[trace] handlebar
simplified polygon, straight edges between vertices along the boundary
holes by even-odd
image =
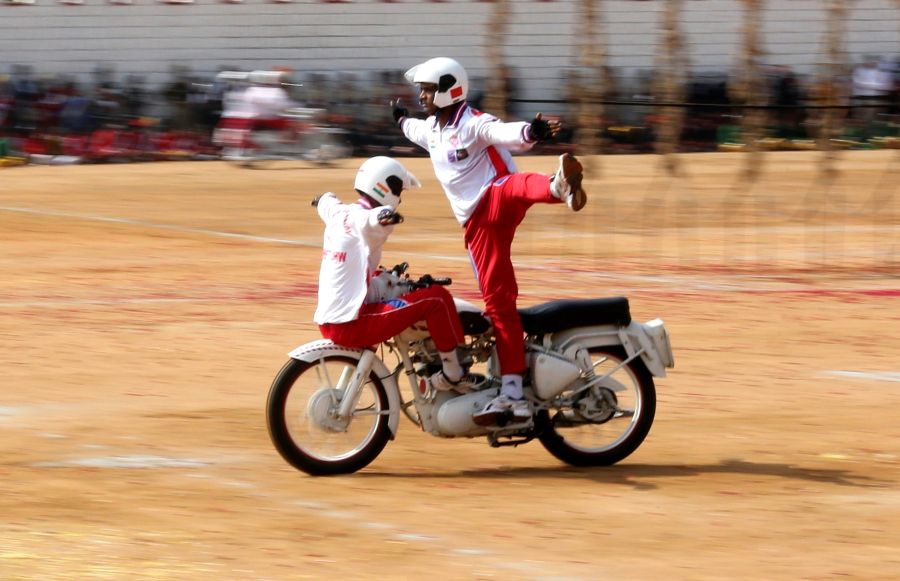
[[[426,288],[433,285],[437,285],[446,286],[452,284],[452,279],[448,277],[434,277],[429,274],[425,274],[415,281],[414,282],[410,281],[412,287],[417,289],[422,288]]]
[[[434,285],[447,286],[452,284],[452,279],[448,277],[435,277],[429,274],[425,274],[421,276],[416,280],[412,280],[407,273],[409,266],[409,262],[403,262],[393,266],[388,272],[399,279],[401,279],[398,283],[412,290],[416,290],[428,287]],[[381,269],[386,270],[383,266]]]

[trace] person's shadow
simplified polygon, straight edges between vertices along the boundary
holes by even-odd
[[[643,464],[625,463],[612,466],[583,468],[563,465],[556,467],[494,467],[471,469],[405,472],[386,471],[369,468],[356,474],[359,478],[398,478],[431,479],[461,478],[474,479],[523,479],[588,480],[604,484],[625,486],[639,490],[651,490],[659,487],[653,480],[668,478],[701,477],[705,475],[727,474],[753,476],[769,476],[774,478],[859,487],[880,487],[890,482],[855,474],[847,470],[810,468],[788,464],[772,463],[756,463],[735,459],[723,461],[717,464]]]

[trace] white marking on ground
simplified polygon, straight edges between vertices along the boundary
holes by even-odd
[[[224,484],[237,488],[249,489],[258,488],[254,484],[247,482],[230,480],[232,481],[225,481]]]
[[[389,525],[384,523],[376,522],[367,522],[362,524],[363,527],[366,528],[378,530],[384,530],[394,528]]]
[[[473,556],[484,556],[489,554],[489,552],[485,550],[481,549],[467,548],[462,548],[460,549],[454,549],[450,552],[454,554]]]
[[[313,510],[325,510],[327,507],[323,503],[314,501],[297,501],[292,504],[300,507]]]
[[[126,218],[89,215],[66,212],[14,206],[0,206],[0,211],[129,225],[176,232],[242,240],[255,242],[316,248],[321,247],[321,241],[318,237],[313,239],[294,239],[245,234]],[[832,232],[867,232],[882,234],[900,232],[900,226],[892,225],[866,225],[839,224],[833,225],[787,226],[756,226],[751,230],[755,233],[778,234],[794,234]],[[714,227],[666,227],[653,229],[655,234],[667,231],[689,232],[693,235],[699,235],[707,231],[718,235],[723,229]],[[471,262],[467,254],[449,255],[411,252],[405,253],[411,257],[417,257],[458,262]],[[541,233],[542,237],[564,237],[569,240],[576,236],[591,239],[596,235],[587,232]],[[873,256],[894,255],[884,250],[883,245],[870,252],[855,251],[852,256]],[[405,234],[398,233],[393,237],[399,242],[421,240],[425,235]],[[453,239],[457,237],[428,235],[428,240]],[[827,257],[850,256],[843,253],[828,252]],[[757,258],[749,258],[738,256],[729,260],[757,260]],[[798,254],[806,257],[806,252]]]
[[[401,540],[414,541],[420,542],[429,541],[435,541],[439,539],[436,536],[411,533],[402,533],[394,535],[394,538]]]
[[[301,508],[320,513],[326,517],[351,523],[358,528],[394,532],[391,538],[401,541],[414,542],[427,542],[434,546],[444,546],[449,553],[460,556],[467,556],[477,558],[487,558],[493,555],[490,550],[468,547],[452,547],[450,540],[433,534],[410,531],[408,527],[365,519],[363,515],[356,512],[341,510],[326,503],[308,500],[295,500],[287,503]],[[505,569],[522,570],[522,564],[512,561],[499,567]],[[275,501],[272,494],[259,494],[260,497]]]
[[[0,308],[41,308],[68,307],[76,305],[93,306],[126,305],[134,304],[175,303],[189,303],[222,301],[229,299],[210,297],[193,297],[191,298],[153,298],[127,299],[78,299],[35,301],[7,302],[0,302]]]
[[[769,234],[790,235],[807,233],[836,232],[858,232],[887,233],[900,232],[900,226],[894,225],[837,224],[810,224],[806,225],[776,226],[767,226],[757,225],[740,228],[728,228],[728,230],[734,230],[747,236],[751,233],[758,232],[764,232]],[[722,226],[675,226],[657,227],[653,225],[653,235],[663,232],[688,232],[698,235],[719,235],[726,229]],[[556,231],[541,232],[541,238],[553,238],[570,239],[579,237],[592,238],[597,234],[590,232]],[[639,233],[647,228],[636,226],[632,228],[625,227],[614,228],[603,232],[604,235],[626,233]]]
[[[900,372],[866,372],[852,371],[833,370],[827,371],[824,374],[857,379],[863,379],[896,382],[900,382]]]
[[[3,406],[0,406],[0,416],[7,416],[18,415],[19,411],[19,408]]]
[[[571,277],[587,276],[592,280],[601,279],[619,282],[641,282],[676,287],[682,292],[774,290],[759,283],[771,282],[764,272],[751,276],[744,274],[719,274],[713,278],[673,275],[664,276],[600,272],[565,268],[557,264],[547,264],[545,259],[516,258],[514,262],[517,269],[557,273],[562,272]],[[244,234],[125,218],[90,215],[23,207],[0,206],[1,211],[128,225],[191,234],[244,240],[250,242],[319,248],[321,244],[320,239],[291,239]],[[50,308],[76,305],[89,306],[93,305],[148,304],[216,302],[232,300],[250,300],[243,297],[178,297],[170,298],[79,299],[42,301],[0,302],[0,308]],[[777,226],[757,227],[755,231],[770,233],[802,233],[812,230],[820,232],[830,229],[837,231],[861,231],[887,233],[900,232],[900,226],[835,225],[827,227]],[[469,263],[471,258],[464,252],[456,255],[448,255],[407,251],[408,258]],[[885,249],[881,246],[869,252],[851,251],[853,256],[881,257],[887,255]],[[859,289],[830,289],[834,292],[858,292],[862,290],[879,290],[875,287]],[[827,258],[852,256],[846,252],[829,252]],[[758,257],[739,257],[735,260],[759,261]],[[653,291],[658,289],[633,288],[629,292]],[[794,253],[790,256],[807,257],[809,252]],[[786,257],[782,252],[776,252],[781,259]],[[826,254],[812,253],[823,259]],[[696,232],[704,229],[683,229]],[[396,240],[404,241],[401,234]],[[771,257],[762,257],[765,261]]]
[[[0,211],[83,220],[130,225],[147,228],[167,230],[184,233],[205,235],[210,236],[245,240],[249,241],[282,244],[296,246],[318,247],[322,244],[320,240],[311,241],[275,238],[227,232],[170,224],[158,223],[125,218],[85,215],[59,211],[41,210],[32,208],[0,206]]]
[[[80,467],[127,469],[191,468],[202,468],[210,465],[205,462],[197,460],[182,459],[145,455],[135,455],[131,456],[111,456],[105,457],[83,458],[57,462],[41,462],[32,464],[32,466],[41,468]]]

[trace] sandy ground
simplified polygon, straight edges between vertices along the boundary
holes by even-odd
[[[655,157],[611,157],[591,159],[590,205],[578,215],[550,205],[533,208],[514,247],[524,306],[552,298],[628,295],[636,319],[664,318],[675,346],[676,368],[658,383],[657,420],[645,444],[622,464],[600,470],[563,466],[537,443],[493,450],[482,440],[441,440],[422,433],[402,417],[398,437],[369,468],[348,477],[312,478],[289,467],[276,453],[267,436],[263,408],[270,383],[291,348],[319,336],[312,324],[321,226],[308,200],[327,189],[349,198],[357,159],[326,170],[289,163],[265,170],[246,170],[215,162],[0,169],[0,580],[163,579],[288,580],[301,579],[832,579],[897,579],[900,561],[900,160],[897,151],[842,153],[833,179],[820,180],[815,152],[766,154],[757,183],[741,183],[742,153],[683,156],[684,179],[668,178]],[[387,245],[385,264],[408,260],[414,271],[453,276],[456,294],[478,301],[461,238],[426,160],[407,160],[427,187],[405,197],[406,220]],[[521,169],[551,172],[552,157],[520,157]]]

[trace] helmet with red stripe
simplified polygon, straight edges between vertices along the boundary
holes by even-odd
[[[406,72],[404,76],[409,82],[414,84],[427,83],[437,85],[437,90],[434,97],[434,107],[443,108],[462,101],[466,99],[469,84],[467,73],[460,63],[450,58],[439,57],[428,60],[413,67]]]
[[[389,157],[383,156],[377,156],[367,160],[360,166],[355,179],[354,188],[361,194],[368,196],[378,205],[386,205],[396,208],[401,202],[400,195],[404,189],[414,187],[421,187],[419,180],[399,162]]]

